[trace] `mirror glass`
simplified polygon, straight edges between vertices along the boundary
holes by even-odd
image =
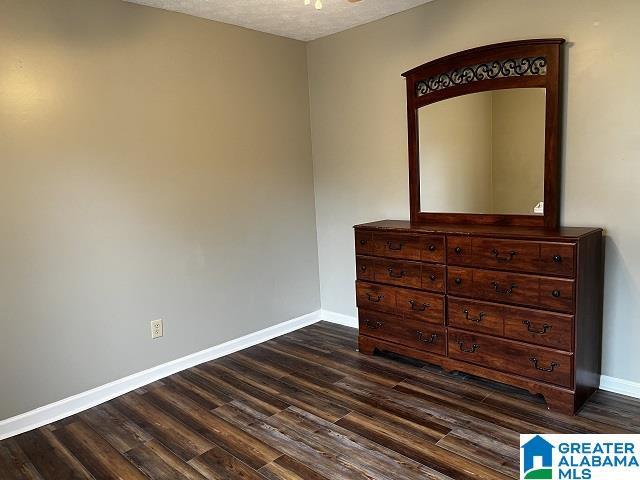
[[[455,97],[424,106],[418,110],[421,212],[543,215],[544,190],[545,118],[545,88],[518,88],[481,92]]]

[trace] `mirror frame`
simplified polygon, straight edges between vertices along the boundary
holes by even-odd
[[[402,74],[406,78],[408,131],[410,212],[411,223],[502,225],[554,228],[559,228],[560,174],[560,144],[562,76],[562,61],[560,49],[565,39],[556,38],[515,41],[484,46],[449,55],[426,63]],[[438,213],[421,211],[420,198],[419,139],[418,108],[443,100],[467,94],[493,90],[537,87],[546,89],[545,152],[544,181],[544,215]]]

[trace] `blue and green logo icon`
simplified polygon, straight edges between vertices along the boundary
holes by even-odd
[[[553,476],[553,452],[554,446],[542,437],[537,435],[526,443],[522,445],[523,453],[522,457],[523,479],[537,479],[552,480]]]

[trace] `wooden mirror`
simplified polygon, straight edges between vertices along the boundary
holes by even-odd
[[[429,62],[406,72],[408,127],[409,169],[411,221],[415,223],[509,225],[554,228],[559,227],[559,133],[561,109],[561,49],[564,39],[537,39],[496,44],[464,51]]]

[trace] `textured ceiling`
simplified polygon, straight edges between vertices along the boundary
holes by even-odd
[[[312,40],[376,20],[414,7],[426,3],[432,0],[363,0],[358,3],[351,3],[347,0],[322,0],[323,10],[315,10],[314,5],[304,6],[304,0],[124,0],[131,3],[135,3],[188,14],[304,41]]]

